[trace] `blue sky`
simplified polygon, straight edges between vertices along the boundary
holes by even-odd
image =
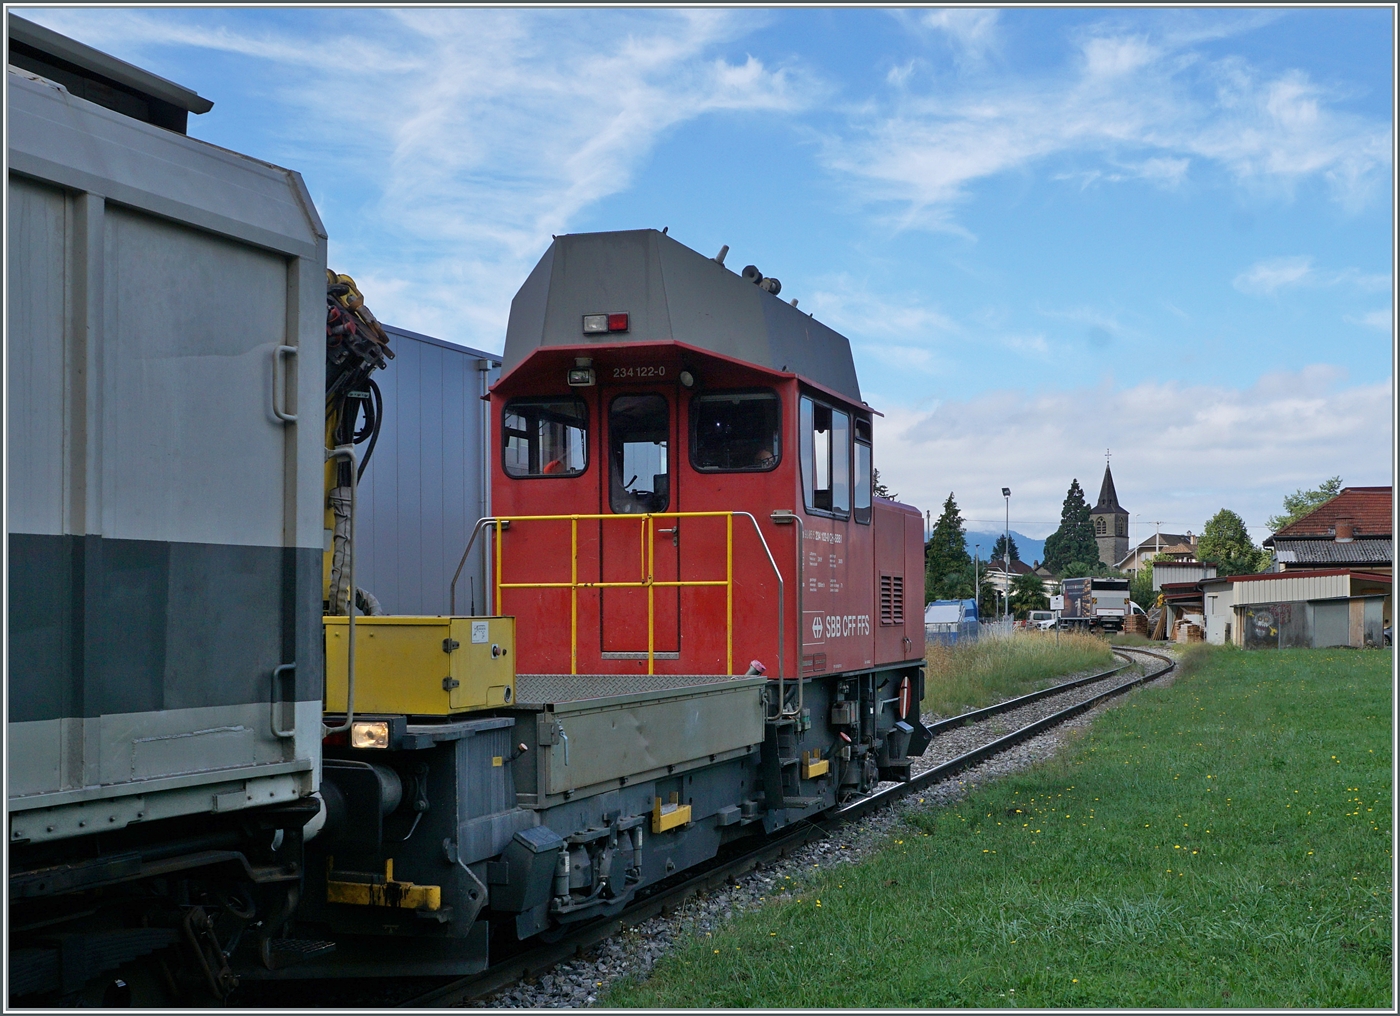
[[[509,300],[554,233],[654,226],[707,254],[730,244],[730,263],[755,263],[804,308],[851,337],[866,398],[887,414],[877,430],[877,465],[905,499],[935,512],[951,489],[975,528],[993,529],[1004,515],[1000,487],[1013,487],[1012,527],[1036,537],[1053,530],[1071,476],[1096,496],[1106,451],[1139,535],[1199,528],[1221,506],[1240,512],[1261,539],[1284,494],[1339,473],[1347,483],[1391,483],[1393,455],[1393,29],[1390,9],[632,10],[18,9],[21,14],[191,87],[216,104],[191,122],[191,136],[301,170],[331,235],[331,266],[355,276],[382,319],[481,348],[500,350]]]

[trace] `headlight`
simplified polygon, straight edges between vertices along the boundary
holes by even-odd
[[[350,736],[350,743],[352,748],[387,748],[389,743],[389,723],[385,721],[371,721],[367,722],[354,722],[351,727]]]

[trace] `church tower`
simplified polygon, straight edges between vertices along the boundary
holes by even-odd
[[[1099,559],[1110,568],[1127,556],[1129,549],[1128,531],[1129,513],[1119,504],[1110,468],[1107,462],[1098,501],[1090,514],[1091,521],[1099,551]]]

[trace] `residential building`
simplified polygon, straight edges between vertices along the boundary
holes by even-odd
[[[1197,537],[1189,531],[1184,534],[1154,533],[1114,564],[1115,569],[1128,574],[1134,574],[1145,564],[1151,561],[1159,554],[1165,554],[1176,560],[1191,560],[1195,559]]]
[[[1278,571],[1350,568],[1390,574],[1393,569],[1392,487],[1347,487],[1336,497],[1266,539],[1263,545],[1273,553]]]

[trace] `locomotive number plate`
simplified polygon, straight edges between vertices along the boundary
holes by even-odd
[[[616,366],[611,369],[611,380],[644,380],[665,378],[667,374],[667,367],[663,365],[643,365],[639,366]]]

